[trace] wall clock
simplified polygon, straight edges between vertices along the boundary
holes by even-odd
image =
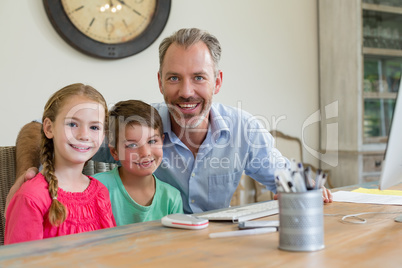
[[[47,15],[53,26],[60,36],[69,44],[78,50],[88,55],[100,58],[113,59],[123,58],[133,55],[142,51],[151,45],[158,37],[164,28],[169,16],[171,5],[171,0],[43,0]]]

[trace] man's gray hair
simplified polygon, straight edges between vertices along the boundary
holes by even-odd
[[[195,28],[184,28],[186,29],[181,29],[174,33],[170,36],[164,39],[161,43],[159,47],[159,61],[160,65],[159,72],[162,77],[162,68],[166,52],[170,45],[174,43],[185,48],[187,48],[195,44],[201,40],[208,48],[214,63],[215,78],[218,74],[219,70],[219,63],[221,56],[221,46],[219,42],[216,37],[203,30]]]

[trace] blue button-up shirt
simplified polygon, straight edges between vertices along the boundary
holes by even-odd
[[[165,103],[152,104],[160,113],[164,127],[163,161],[154,174],[161,180],[168,183],[180,191],[183,201],[183,208],[185,213],[197,213],[214,209],[229,207],[231,199],[239,183],[243,172],[266,186],[269,190],[276,192],[274,176],[277,169],[284,169],[288,160],[273,146],[274,140],[268,130],[261,125],[257,118],[242,110],[217,103],[212,104],[207,135],[198,151],[196,158],[183,142],[172,132],[169,112]],[[110,162],[114,161],[110,154],[108,147],[104,144],[93,158],[94,161]]]
[[[276,169],[283,169],[287,161],[273,145],[274,141],[268,130],[264,128],[256,118],[242,110],[213,102],[210,113],[210,123],[206,137],[198,151],[196,157],[172,131],[169,113],[165,103],[153,105],[160,113],[164,126],[164,134],[163,161],[155,173],[158,178],[176,187],[181,193],[183,200],[184,213],[197,213],[214,209],[229,207],[231,199],[239,183],[243,172],[265,185],[269,190],[276,192],[274,177]]]

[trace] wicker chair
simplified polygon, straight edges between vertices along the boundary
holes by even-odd
[[[114,169],[117,165],[118,164],[112,163],[96,162],[91,160],[87,162],[83,170],[83,174],[92,176],[94,174],[107,171]]]
[[[5,219],[4,217],[5,213],[5,206],[6,198],[10,188],[14,183],[16,175],[15,147],[16,146],[10,146],[6,147],[0,147],[0,215],[0,245],[4,245],[4,241]]]

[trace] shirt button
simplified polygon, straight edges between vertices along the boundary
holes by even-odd
[[[192,173],[191,176],[194,177],[195,175],[195,173]]]
[[[191,200],[191,203],[194,203],[195,201],[196,200]]]

